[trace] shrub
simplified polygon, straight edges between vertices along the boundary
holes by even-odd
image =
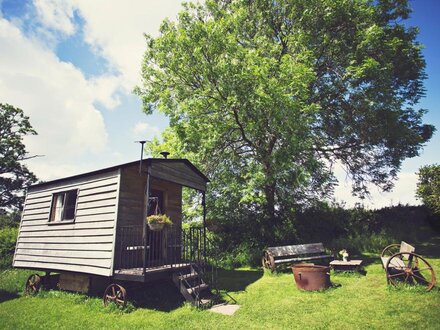
[[[417,189],[416,193],[418,198],[422,200],[425,205],[431,209],[434,214],[440,216],[440,165],[428,165],[420,168],[418,173],[419,177],[419,181],[417,184]]]
[[[0,210],[0,230],[1,228],[10,227],[18,227],[20,224],[20,219],[21,215],[20,212],[2,213]]]
[[[15,248],[18,232],[18,228],[8,227],[0,229],[0,269],[5,269],[11,267],[13,255],[15,250]]]
[[[214,233],[210,233],[210,239],[215,241],[221,266],[228,268],[244,266],[259,266],[263,251],[268,246],[284,245],[321,242],[334,253],[344,248],[348,250],[351,257],[363,253],[371,253],[378,254],[386,246],[392,243],[398,243],[402,240],[414,243],[427,240],[427,235],[433,233],[426,227],[421,231],[422,226],[427,224],[429,212],[425,206],[417,206],[399,205],[378,210],[370,210],[359,208],[345,209],[340,206],[321,205],[297,213],[294,219],[286,220],[287,223],[283,223],[284,232],[280,231],[276,234],[277,229],[274,225],[272,241],[264,243],[256,239],[256,233],[241,225],[239,219],[235,224],[235,230],[223,225]]]

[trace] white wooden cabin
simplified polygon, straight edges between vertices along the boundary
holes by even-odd
[[[41,270],[48,272],[67,272],[97,275],[125,280],[146,281],[149,274],[171,269],[186,262],[196,254],[200,255],[203,251],[192,251],[194,244],[186,242],[187,236],[181,229],[182,215],[182,187],[189,187],[201,192],[204,197],[208,180],[192,163],[185,159],[165,159],[151,158],[143,160],[140,171],[140,161],[133,162],[70,177],[33,185],[27,191],[13,263],[13,267]],[[152,201],[160,204],[161,212],[167,214],[173,222],[172,230],[155,233],[150,232],[145,223],[146,215],[152,212]],[[198,248],[202,248],[205,232],[203,227],[197,239]]]

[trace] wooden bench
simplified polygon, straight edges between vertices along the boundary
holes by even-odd
[[[262,261],[264,269],[265,268],[271,269],[272,272],[275,271],[277,266],[281,264],[288,263],[296,263],[304,261],[321,260],[327,260],[335,258],[331,255],[327,254],[322,243],[314,243],[310,244],[293,245],[274,247],[269,247],[265,250],[264,255]]]
[[[381,258],[382,264],[384,269],[386,268],[389,260],[393,255],[397,253],[402,253],[398,258],[391,258],[389,266],[395,268],[400,268],[405,267],[405,262],[403,261],[404,257],[408,261],[408,257],[412,255],[410,254],[415,252],[415,247],[403,241],[399,244],[392,244],[388,246],[382,251]]]
[[[436,280],[434,270],[426,259],[415,253],[415,247],[403,241],[399,244],[393,244],[388,246],[382,251],[381,260],[383,267],[386,273],[388,285],[389,284],[396,286],[400,283],[408,285],[414,285],[416,284],[425,286],[429,292],[434,287]]]

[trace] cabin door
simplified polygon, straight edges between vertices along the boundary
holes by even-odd
[[[148,252],[147,255],[147,267],[151,267],[163,265],[165,257],[164,252],[166,249],[164,245],[165,243],[165,230],[157,231],[152,231],[147,227]],[[150,191],[149,202],[148,215],[161,214],[165,214],[164,205],[164,195],[163,191],[155,190],[154,189]]]

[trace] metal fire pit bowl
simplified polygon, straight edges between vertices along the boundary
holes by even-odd
[[[298,264],[292,265],[292,269],[296,285],[300,289],[311,291],[321,290],[329,288],[331,286],[330,277],[330,267],[326,266],[317,265],[311,264]]]

